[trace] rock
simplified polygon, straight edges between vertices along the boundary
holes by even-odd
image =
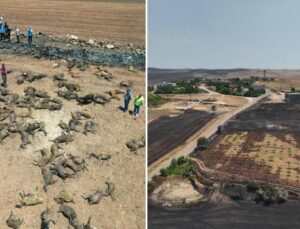
[[[84,64],[79,67],[80,71],[86,71],[88,69],[88,65]]]
[[[59,66],[59,64],[58,63],[54,63],[52,66],[52,68],[58,68]]]
[[[88,42],[89,45],[95,45],[96,43],[93,39],[89,39]]]
[[[115,46],[112,44],[107,44],[106,47],[108,49],[114,49]]]
[[[132,72],[136,72],[136,71],[133,66],[128,66],[128,71]]]
[[[69,38],[69,39],[78,41],[80,39],[78,37],[74,35],[70,35]]]

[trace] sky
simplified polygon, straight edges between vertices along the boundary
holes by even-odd
[[[213,69],[220,68],[224,69],[229,68],[294,69],[300,69],[300,0],[294,0],[148,0],[148,66],[160,68],[208,68]]]

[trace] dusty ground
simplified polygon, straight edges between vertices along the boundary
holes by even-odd
[[[286,78],[282,77],[284,78],[274,80],[276,81],[264,82],[259,82],[256,84],[261,85],[262,85],[266,87],[274,90],[281,91],[289,90],[293,87],[298,90],[300,89],[300,83],[299,79],[292,79],[294,78],[289,79],[288,77]]]
[[[1,14],[11,27],[19,26],[23,33],[28,26],[32,26],[34,31],[37,31],[59,35],[64,35],[71,34],[79,36],[81,38],[90,39],[90,38],[107,41],[114,41],[122,43],[133,43],[144,46],[145,40],[145,2],[141,0],[127,0],[119,1],[113,0],[105,1],[97,0],[93,1],[77,0],[78,1],[62,0],[57,1],[49,0],[1,0],[1,7]]]
[[[19,133],[4,140],[0,146],[1,173],[2,177],[0,184],[1,195],[0,206],[0,228],[6,228],[5,221],[12,211],[20,218],[25,219],[21,228],[39,228],[41,212],[49,207],[57,224],[51,228],[67,228],[68,223],[65,217],[57,213],[59,206],[53,199],[61,190],[73,191],[76,195],[76,203],[71,205],[77,213],[80,222],[86,222],[91,215],[93,224],[99,228],[144,228],[145,204],[144,158],[145,154],[142,148],[137,156],[129,151],[125,144],[128,140],[138,138],[144,135],[145,114],[143,110],[138,118],[125,114],[119,110],[122,101],[113,100],[108,104],[104,106],[98,104],[94,105],[78,106],[76,102],[62,99],[64,104],[61,111],[50,112],[42,110],[33,112],[34,119],[46,122],[46,129],[50,134],[46,137],[40,132],[32,139],[33,145],[28,145],[24,151],[19,148],[21,141]],[[6,63],[8,69],[13,71],[8,77],[8,87],[11,92],[23,94],[23,89],[30,86],[47,91],[50,96],[56,97],[57,88],[52,79],[53,73],[64,73],[67,80],[81,84],[81,95],[91,92],[104,92],[108,90],[118,88],[119,82],[123,80],[134,80],[133,94],[144,93],[144,72],[133,73],[121,68],[107,68],[116,78],[111,82],[99,79],[94,75],[96,68],[91,66],[84,72],[80,72],[80,78],[72,78],[66,67],[62,64],[60,68],[52,69],[53,61],[32,59],[27,57],[8,56],[1,56],[1,60]],[[69,120],[70,112],[79,110],[91,113],[94,117],[94,121],[100,125],[96,127],[96,135],[90,134],[86,137],[82,132],[76,134],[74,142],[64,146],[63,151],[66,155],[70,153],[84,157],[88,165],[88,171],[81,171],[72,179],[68,179],[64,182],[59,179],[57,183],[50,186],[47,193],[42,190],[43,182],[40,169],[32,164],[33,159],[38,157],[35,150],[51,145],[50,140],[61,134],[58,126],[59,120]],[[111,198],[105,198],[97,205],[87,205],[81,196],[84,193],[90,193],[98,189],[105,191],[105,181],[110,181],[114,183],[116,188],[116,200],[112,202]],[[46,200],[43,204],[31,207],[15,208],[20,199],[19,192],[34,192],[37,187],[41,195]],[[47,73],[47,78],[31,83],[26,82],[22,85],[16,85],[16,76],[28,71],[35,73]],[[92,159],[87,159],[87,154],[93,150],[99,153],[112,153],[112,158],[109,162],[100,163]]]
[[[159,202],[163,202],[164,206],[168,208],[168,203],[171,207],[172,205],[172,201],[173,203],[177,201],[178,201],[184,204],[190,204],[199,202],[203,197],[203,195],[199,192],[195,190],[191,182],[188,178],[183,178],[179,176],[170,176],[159,186],[157,187],[151,195],[151,197],[154,201]]]
[[[149,123],[162,116],[168,116],[173,117],[181,114],[180,110],[190,109],[209,112],[212,111],[213,104],[216,108],[216,111],[221,113],[230,111],[236,107],[240,106],[247,102],[247,99],[242,97],[226,95],[222,95],[217,93],[213,94],[207,93],[198,93],[200,94],[183,95],[185,94],[171,95],[160,95],[170,100],[161,106],[156,108],[149,108],[148,121]],[[206,100],[210,100],[210,102],[205,102]]]

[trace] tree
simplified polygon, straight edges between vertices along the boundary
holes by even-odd
[[[200,137],[197,141],[197,148],[203,150],[207,149],[209,141],[208,143],[208,141],[206,137]]]

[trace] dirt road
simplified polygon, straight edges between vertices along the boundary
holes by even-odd
[[[252,106],[262,99],[265,98],[271,94],[271,90],[267,89],[265,94],[260,96],[256,98],[247,98],[249,102],[232,111],[233,112],[223,114],[218,116],[206,125],[198,132],[192,136],[191,136],[189,140],[186,144],[179,147],[166,155],[162,158],[151,165],[148,169],[148,178],[150,181],[152,177],[159,174],[160,169],[168,166],[173,158],[180,156],[186,156],[190,154],[194,150],[197,145],[197,139],[200,137],[204,137],[208,138],[214,134],[217,130],[218,126],[222,126],[230,119],[239,113],[243,111]]]

